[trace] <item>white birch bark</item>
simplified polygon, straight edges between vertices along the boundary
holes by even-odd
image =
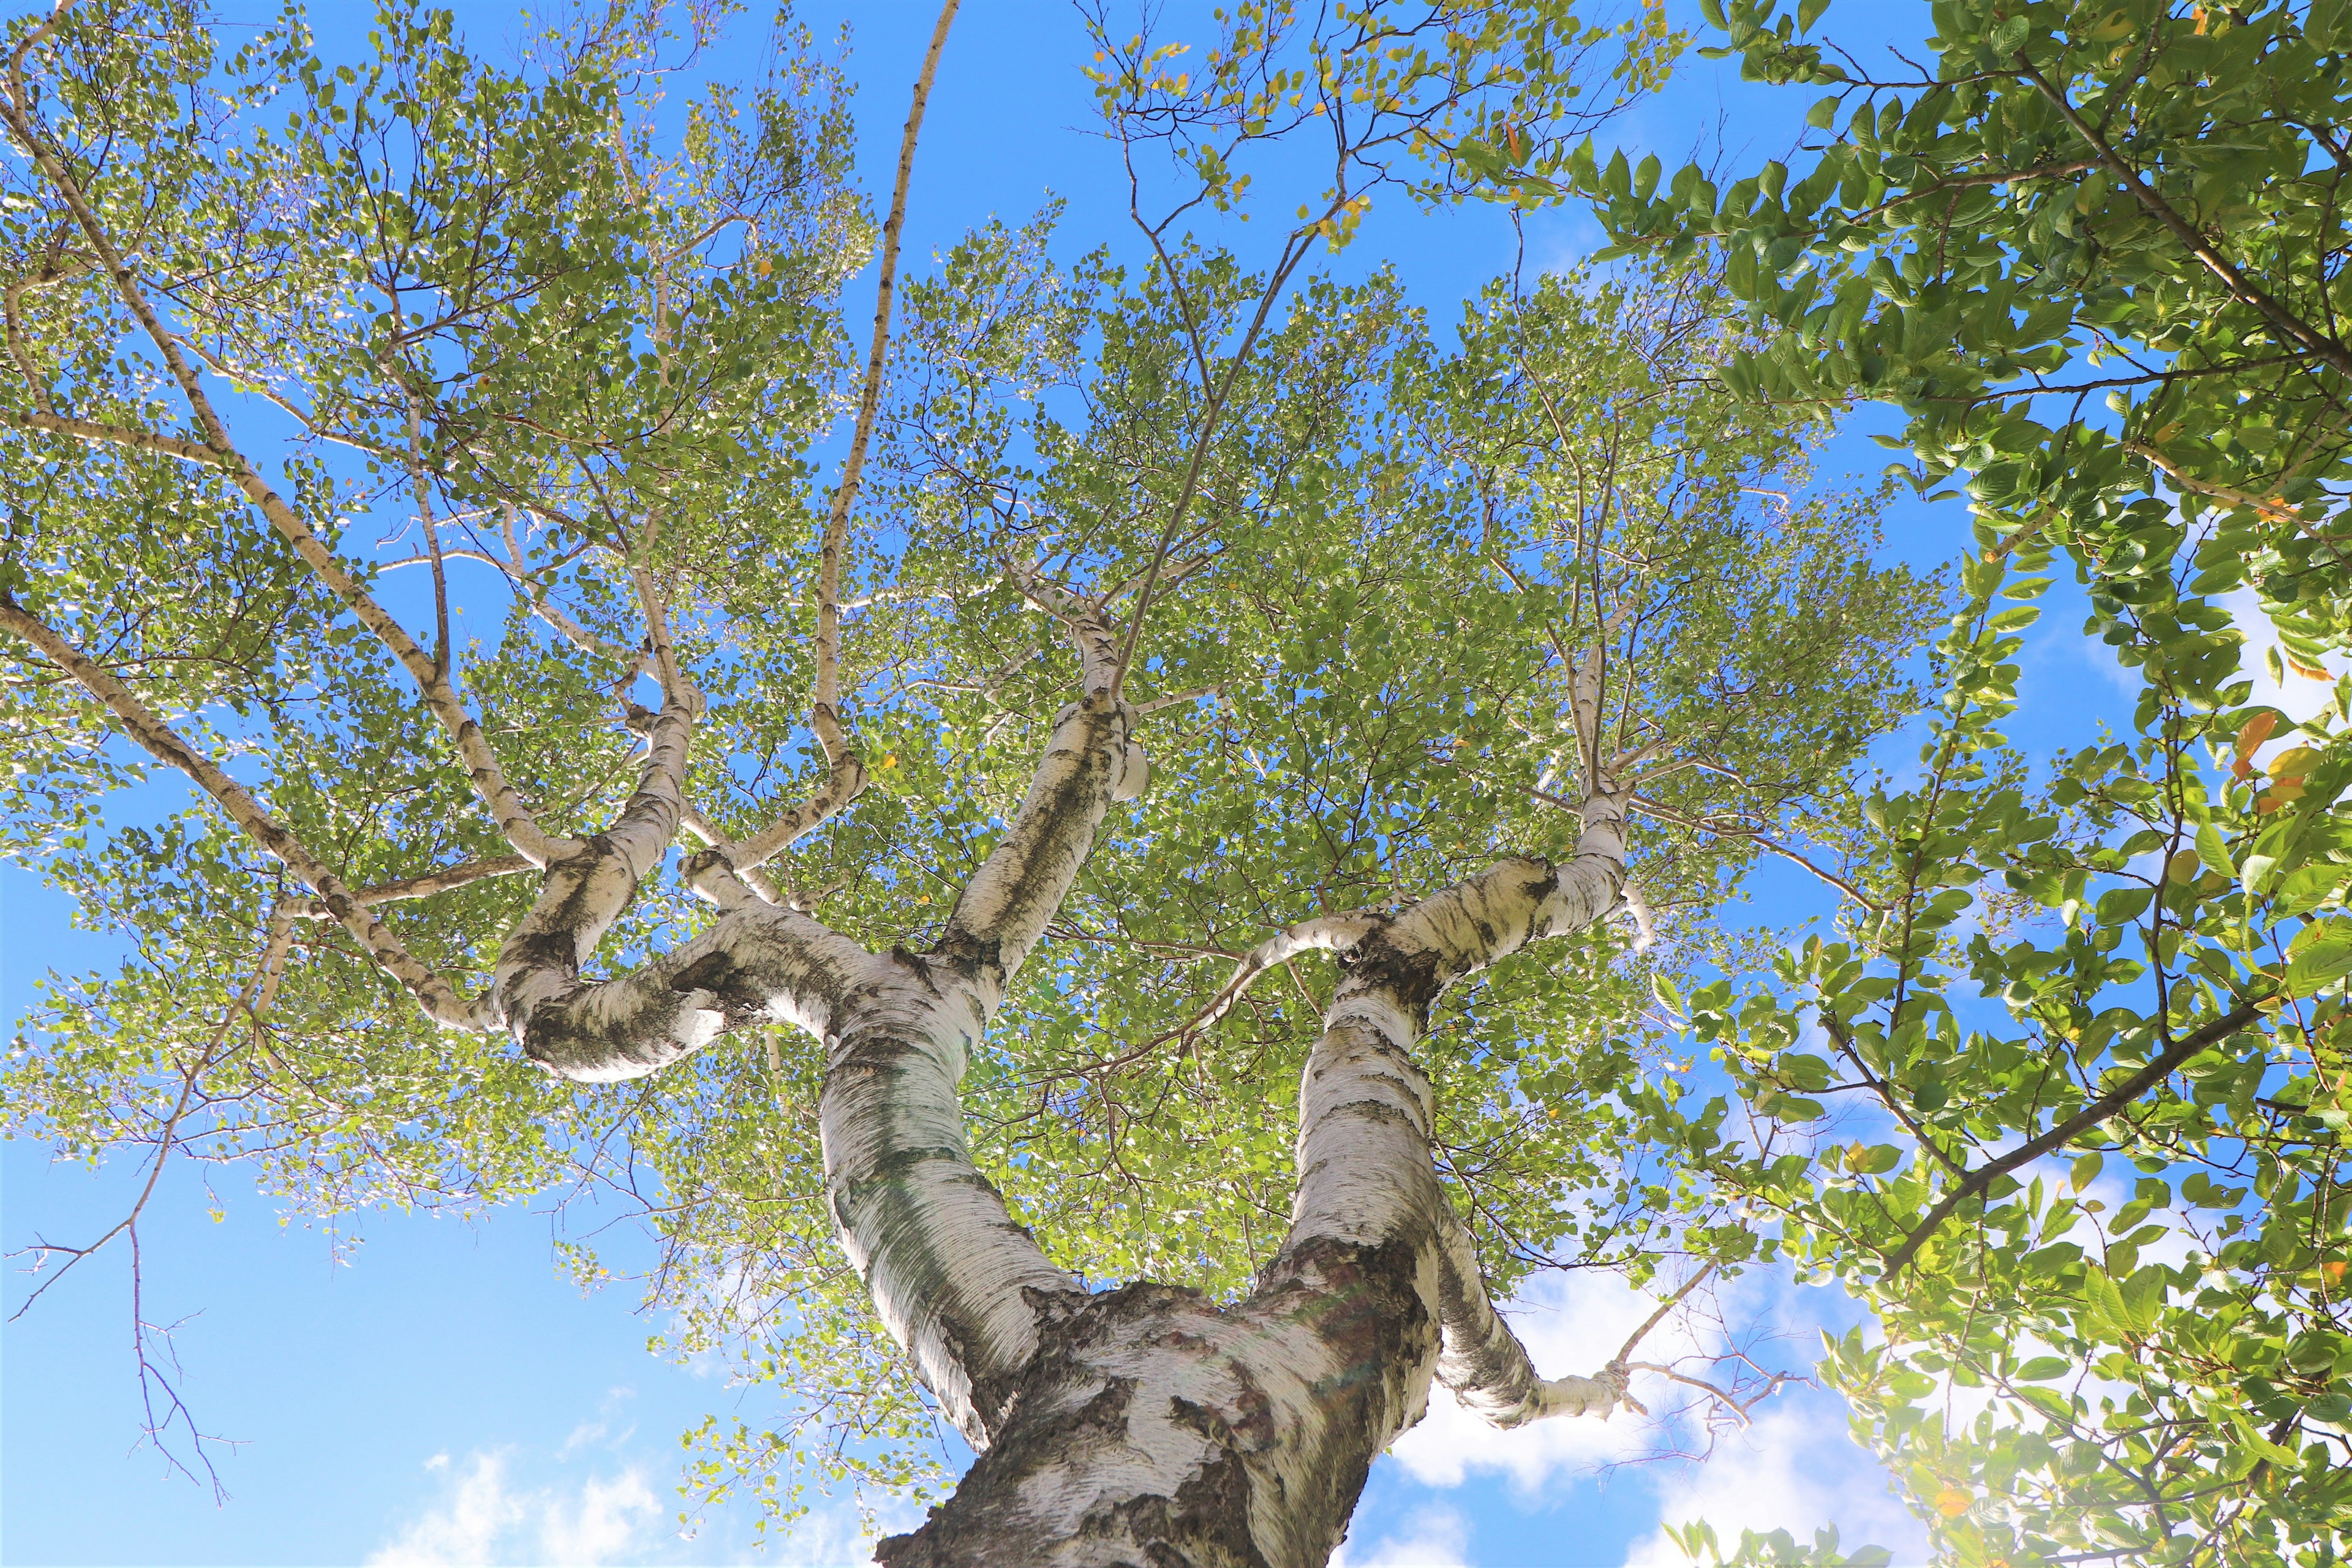
[[[1606,1414],[1624,1396],[1624,1370],[1543,1379],[1488,1300],[1467,1235],[1431,1163],[1431,1089],[1413,1056],[1433,1005],[1448,985],[1536,941],[1587,926],[1616,907],[1624,877],[1621,799],[1591,799],[1580,854],[1566,867],[1513,859],[1400,912],[1288,932],[1244,964],[1280,962],[1286,944],[1343,944],[1343,977],[1304,1074],[1294,1222],[1281,1251],[1247,1300],[1224,1309],[1185,1289],[1139,1283],[1084,1299],[1042,1300],[1038,1350],[1019,1374],[990,1448],[921,1531],[881,1543],[877,1558],[893,1568],[1185,1563],[1317,1568],[1341,1541],[1374,1457],[1423,1414],[1431,1379],[1443,1378],[1473,1410],[1505,1426],[1552,1415]]]
[[[1095,607],[1073,598],[1066,605],[1091,689],[1057,716],[1023,804],[1003,839],[961,893],[940,939],[927,952],[869,952],[803,913],[709,885],[724,911],[706,933],[620,978],[583,982],[580,970],[678,831],[687,813],[680,787],[690,725],[681,707],[658,720],[643,782],[611,829],[550,868],[542,898],[501,949],[492,994],[525,1052],[560,1076],[583,1082],[644,1077],[741,1026],[782,1022],[801,1026],[824,1043],[827,1062],[819,1107],[829,1204],[844,1246],[884,1318],[949,1415],[978,1447],[989,1443],[1013,1377],[1034,1357],[1040,1316],[1083,1298],[1076,1280],[1049,1262],[973,1164],[962,1129],[959,1087],[970,1056],[1076,877],[1111,803],[1139,794],[1148,767],[1130,732],[1134,714],[1107,694],[1113,637]]]

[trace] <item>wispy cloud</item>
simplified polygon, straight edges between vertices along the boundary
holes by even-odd
[[[1741,1531],[1785,1529],[1805,1542],[1822,1525],[1836,1525],[1846,1548],[1875,1543],[1894,1550],[1896,1562],[1919,1563],[1927,1557],[1924,1527],[1890,1495],[1884,1474],[1854,1446],[1822,1400],[1762,1407],[1752,1428],[1722,1442],[1706,1464],[1682,1468],[1661,1477],[1658,1514],[1663,1526],[1629,1550],[1625,1568],[1687,1568],[1688,1560],[1663,1527],[1703,1519],[1713,1524],[1727,1546],[1737,1542]]]
[[[477,1451],[449,1482],[442,1497],[401,1530],[393,1541],[365,1559],[371,1568],[452,1568],[456,1565],[555,1564],[590,1568],[604,1563],[642,1559],[663,1510],[640,1469],[633,1467],[614,1477],[588,1479],[577,1488],[517,1488],[509,1480],[507,1454],[500,1451]],[[444,1475],[454,1470],[446,1454],[426,1460],[426,1469]]]
[[[635,1397],[635,1389],[623,1385],[610,1388],[601,1405],[598,1419],[575,1426],[557,1452],[558,1460],[569,1460],[581,1449],[593,1446],[618,1451],[636,1431],[633,1422],[614,1427],[628,1403]]]
[[[1440,1505],[1417,1510],[1405,1522],[1402,1530],[1365,1547],[1360,1552],[1346,1545],[1333,1557],[1330,1568],[1467,1568],[1468,1530],[1465,1521],[1454,1510]]]

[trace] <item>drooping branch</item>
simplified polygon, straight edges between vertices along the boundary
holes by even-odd
[[[391,651],[415,681],[429,708],[450,735],[477,793],[512,847],[542,866],[573,848],[572,842],[546,835],[510,783],[453,682],[263,477],[236,445],[176,336],[163,323],[104,221],[35,120],[23,65],[28,49],[62,21],[72,2],[65,0],[41,27],[30,31],[9,59],[0,119],[65,205],[100,261],[104,272],[189,406],[208,452],[238,489],[313,572]]]
[[[395,934],[354,898],[352,890],[291,832],[264,810],[247,789],[179,736],[131,690],[47,624],[0,590],[0,626],[21,637],[68,674],[110,713],[134,742],[196,784],[238,828],[306,884],[374,963],[406,986],[436,1022],[452,1028],[479,1030],[490,1026],[479,1005],[465,1001],[447,980],[412,955]]]
[[[1467,1407],[1506,1426],[1551,1415],[1604,1413],[1625,1396],[1622,1367],[1607,1367],[1598,1378],[1543,1379],[1492,1305],[1466,1230],[1439,1181],[1428,1153],[1433,1114],[1430,1086],[1413,1054],[1435,1003],[1449,986],[1538,940],[1590,927],[1615,906],[1625,877],[1621,797],[1603,794],[1589,800],[1579,853],[1563,868],[1533,859],[1510,859],[1382,920],[1348,948],[1339,986],[1307,1066],[1301,1094],[1297,1194],[1292,1227],[1268,1279],[1308,1270],[1328,1274],[1334,1258],[1367,1247],[1401,1246],[1432,1263],[1436,1299],[1429,1304],[1444,1336],[1435,1371]]]
[[[1496,1310],[1485,1284],[1469,1228],[1448,1203],[1440,1216],[1440,1320],[1444,1326],[1443,1347],[1436,1375],[1465,1407],[1493,1426],[1507,1429],[1549,1417],[1596,1415],[1605,1418],[1621,1404],[1629,1405],[1627,1365],[1622,1356],[1612,1359],[1593,1377],[1570,1374],[1547,1380],[1537,1372],[1523,1344]]]

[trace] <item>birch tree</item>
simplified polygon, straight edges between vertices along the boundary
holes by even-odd
[[[13,28],[5,73],[9,521],[0,605],[12,664],[10,843],[134,942],[121,973],[58,981],[11,1058],[8,1124],[75,1153],[250,1163],[299,1205],[478,1206],[556,1186],[641,1207],[665,1247],[649,1293],[862,1446],[830,1452],[885,1486],[920,1479],[899,1439],[936,1411],[981,1457],[920,1531],[882,1543],[886,1563],[1325,1562],[1378,1455],[1444,1385],[1496,1425],[1606,1414],[1638,1398],[1632,1345],[1538,1369],[1496,1304],[1539,1268],[1605,1263],[1664,1291],[1756,1257],[1757,1237],[1633,1139],[1637,1068],[1671,1068],[1643,1013],[1647,965],[1693,952],[1752,857],[1779,851],[1831,880],[1850,764],[1912,701],[1903,660],[1936,589],[1870,561],[1876,499],[1811,484],[1816,420],[1739,407],[1706,374],[1740,342],[1700,284],[1574,277],[1485,292],[1444,344],[1386,277],[1312,276],[1379,197],[1532,199],[1579,132],[1672,52],[1654,20],[1594,30],[1550,5],[1237,9],[1194,71],[1178,44],[1097,28],[1099,95],[1146,199],[1171,167],[1182,183],[1134,262],[1057,259],[1051,220],[979,230],[930,277],[901,282],[898,242],[953,5],[929,40],[878,223],[847,189],[842,84],[788,37],[769,80],[713,90],[662,132],[665,79],[697,37],[625,13],[500,68],[468,55],[446,15],[386,13],[364,63],[318,60],[297,17],[224,56],[190,10],[68,5]],[[1187,232],[1187,212],[1267,213],[1251,169],[1278,136],[1329,150],[1331,175],[1255,268]],[[711,1426],[704,1487],[791,1489],[814,1437]],[[142,1354],[152,1436],[200,1468],[207,1440],[159,1359]],[[843,331],[835,302],[870,258],[875,314]],[[37,1249],[60,1271],[114,1238]]]

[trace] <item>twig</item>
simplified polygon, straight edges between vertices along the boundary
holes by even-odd
[[[2170,1046],[2125,1082],[2048,1131],[1974,1171],[1935,1206],[1886,1260],[1884,1278],[1890,1281],[1908,1264],[1940,1224],[1959,1204],[1984,1192],[1996,1178],[2063,1145],[2083,1131],[2106,1119],[2198,1053],[2262,1016],[2259,1007],[2245,1003]]]
[[[1710,1262],[1704,1266],[1663,1302],[1623,1344],[1609,1364],[1631,1364],[1627,1359],[1647,1335],[1701,1283],[1715,1270],[1717,1264]]]

